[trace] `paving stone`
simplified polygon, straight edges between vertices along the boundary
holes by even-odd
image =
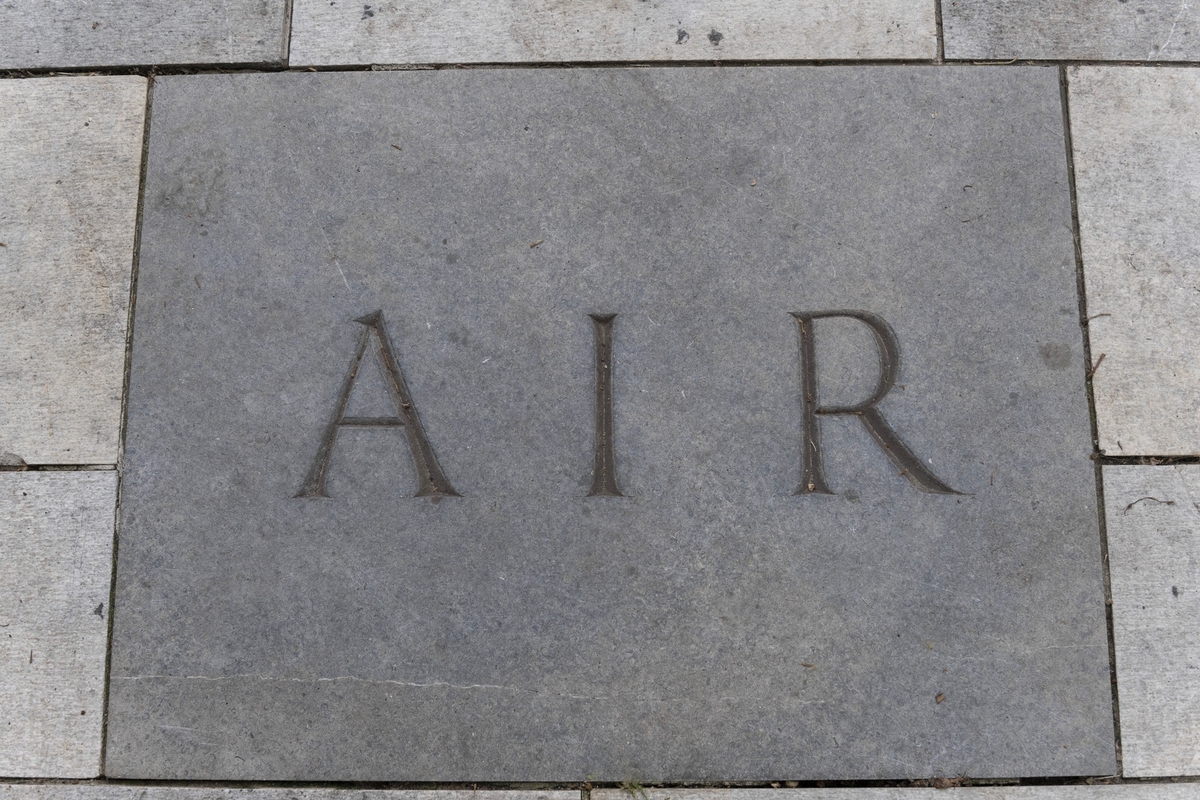
[[[1126,776],[1200,775],[1200,609],[1200,466],[1108,466],[1103,469],[1124,766]]]
[[[799,4],[782,0],[707,0],[685,4],[665,2],[563,3],[552,0],[516,0],[484,4],[465,0],[437,3],[409,0],[381,3],[333,3],[326,0],[295,0],[291,52],[291,65],[439,63],[720,60],[745,59],[931,59],[936,56],[937,38],[934,4],[925,0],[842,0]]]
[[[105,668],[117,476],[115,470],[93,471],[0,473],[0,644],[0,774],[7,776],[92,777],[99,775]]]
[[[968,787],[945,789],[901,788],[771,789],[646,789],[646,800],[1195,800],[1200,797],[1200,784],[1142,784],[1017,787]],[[176,786],[140,786],[57,784],[51,785],[0,785],[0,797],[4,800],[197,800],[337,800],[351,797],[360,800],[579,800],[578,791],[511,791],[486,789],[479,791],[409,791],[349,789],[207,788]],[[628,790],[592,790],[592,800],[627,800],[631,795]]]
[[[1200,797],[1200,784],[1143,784],[1018,787],[970,787],[946,789],[904,788],[768,789],[646,789],[646,800],[1195,800]],[[4,800],[194,800],[338,800],[351,797],[357,800],[579,800],[578,791],[511,791],[486,789],[479,791],[414,791],[337,789],[221,788],[173,786],[139,786],[58,784],[54,785],[0,785],[0,797]],[[630,791],[597,789],[591,792],[593,800],[629,800]]]
[[[871,788],[797,789],[646,789],[646,800],[1195,800],[1200,797],[1200,784],[1157,784],[1107,785],[959,787],[942,788]],[[592,790],[592,800],[621,800],[631,795],[621,790]]]
[[[1200,337],[1200,72],[1178,68],[1077,68],[1070,70],[1070,112],[1093,361],[1105,356],[1092,377],[1101,450],[1111,455],[1200,455],[1200,371],[1195,358],[1195,343]]]
[[[1115,768],[1099,537],[1058,76],[1054,68],[941,69],[841,67],[825,69],[468,70],[163,77],[156,83],[132,364],[105,774],[128,778],[455,781],[709,780],[1111,773]],[[823,455],[823,475],[803,472],[804,453]]]
[[[0,456],[6,464],[116,464],[118,453],[130,281],[146,96],[146,79],[125,76],[11,80],[0,82],[0,149],[0,192],[6,200],[0,207],[0,418]]]
[[[844,788],[822,789],[647,789],[645,800],[1197,800],[1200,796],[1200,784],[1147,784],[1042,786],[953,787],[949,788]],[[621,800],[631,795],[621,790],[592,790],[592,800]]]
[[[1024,0],[1020,2],[997,2],[993,0],[946,0],[941,3],[946,58],[967,60],[1006,59],[1161,61],[1200,61],[1200,5],[1186,0],[1146,0],[1103,2],[1088,0]]]
[[[108,784],[0,785],[0,799],[5,800],[340,800],[347,797],[356,800],[580,800],[580,791],[516,790],[378,790],[326,788],[245,788],[166,786],[124,786]]]
[[[239,63],[282,63],[287,56],[286,0],[191,0],[185,3],[168,0],[92,0],[82,3],[71,0],[6,0],[0,6],[0,30],[7,32],[0,44],[0,69],[95,67],[130,65]]]

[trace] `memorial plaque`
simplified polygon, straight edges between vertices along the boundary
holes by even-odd
[[[408,781],[684,781],[1111,774],[1115,766],[1099,538],[1058,74],[1047,68],[842,68],[475,70],[162,77],[155,83],[136,311],[118,565],[106,775],[126,778]]]

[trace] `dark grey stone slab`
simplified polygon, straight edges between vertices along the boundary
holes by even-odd
[[[105,774],[141,778],[514,781],[729,780],[1088,774],[1115,770],[1099,546],[1057,70],[1044,68],[769,68],[228,75],[160,77],[155,92],[135,325]],[[895,386],[875,408],[918,459],[904,470],[930,490],[941,480],[959,495],[916,490],[853,416],[821,416],[819,426],[830,494],[801,493],[804,439],[799,312],[864,309],[886,320],[901,352]],[[849,406],[869,399],[882,367],[870,327],[858,318],[814,319],[819,403]],[[429,448],[410,450],[409,426],[338,426],[320,499],[320,453],[363,336],[368,346],[345,415],[396,419],[376,332],[382,323]],[[597,326],[590,315],[612,314],[612,441],[618,496],[588,496],[596,486]]]

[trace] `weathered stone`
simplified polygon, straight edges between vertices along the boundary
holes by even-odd
[[[1102,2],[1091,0],[1023,0],[1019,2],[997,2],[993,0],[955,0],[941,3],[946,58],[967,60],[996,59],[1194,61],[1200,58],[1200,5],[1178,0],[1149,0]]]
[[[0,81],[0,196],[0,385],[0,463],[10,466],[25,464],[116,464],[118,455],[129,296],[146,95],[146,79],[133,77],[81,77]]]
[[[646,800],[1197,800],[1200,796],[1200,784],[1131,783],[1114,785],[1009,786],[952,788],[720,789],[646,789]],[[51,784],[0,785],[0,797],[4,800],[343,800],[527,800],[578,800],[580,793],[575,791],[507,791],[503,790],[449,791],[370,790],[342,788],[301,789],[295,788],[218,788],[214,787],[90,785]],[[635,790],[614,790],[596,789],[591,794],[594,800],[624,800],[643,795]]]
[[[1126,775],[1140,777],[1200,774],[1200,595],[1200,466],[1108,466],[1103,469],[1124,768]]]
[[[564,3],[547,0],[511,0],[501,3],[482,3],[466,0],[436,3],[408,0],[378,4],[331,3],[326,0],[295,0],[290,63],[297,65],[523,62],[566,62],[764,59],[934,59],[937,35],[933,2],[906,0],[828,0],[800,4],[783,0],[706,0],[686,4],[653,2],[597,3]]]
[[[281,63],[287,55],[286,0],[101,0],[6,0],[0,7],[0,29],[6,33],[0,43],[0,69],[95,67],[122,65],[246,63]]]
[[[471,791],[459,790],[369,790],[358,788],[250,788],[163,786],[124,786],[112,784],[92,784],[82,785],[60,784],[38,785],[34,784],[0,785],[0,800],[344,800],[464,800],[580,800],[580,791],[496,790]]]
[[[647,789],[644,800],[1200,800],[1200,784],[1150,784],[1027,786],[908,788],[762,789]],[[593,790],[591,800],[621,800],[630,796],[629,792],[613,790]]]
[[[1057,70],[833,68],[557,71],[493,70],[164,77],[156,84],[132,365],[106,772],[121,777],[322,780],[584,781],[1095,774],[1115,769],[1099,538]]]
[[[99,773],[117,472],[107,471],[0,473],[0,710],[0,774],[7,776],[64,777],[95,777]]]
[[[1070,106],[1092,356],[1096,366],[1093,383],[1101,450],[1111,455],[1200,455],[1200,368],[1195,357],[1200,328],[1197,299],[1200,281],[1200,86],[1200,74],[1190,69],[1075,68],[1070,71]]]

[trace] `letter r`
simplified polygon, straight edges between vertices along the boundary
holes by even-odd
[[[799,326],[803,420],[803,474],[795,494],[831,494],[824,473],[818,415],[848,415],[858,417],[874,440],[903,475],[920,491],[938,494],[959,494],[936,476],[895,433],[877,407],[894,386],[899,374],[900,354],[899,342],[893,330],[883,318],[870,312],[859,310],[834,310],[811,312],[792,312]],[[873,334],[880,356],[880,373],[875,391],[867,400],[853,405],[830,407],[820,405],[818,394],[814,321],[819,318],[845,317],[861,321]]]

